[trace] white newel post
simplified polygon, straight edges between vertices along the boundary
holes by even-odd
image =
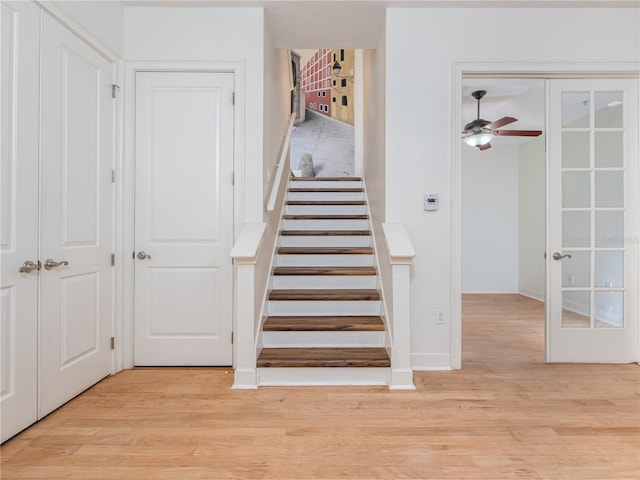
[[[234,338],[234,381],[232,389],[257,389],[256,351],[255,330],[255,267],[261,243],[266,227],[266,223],[255,223],[244,226],[231,252],[234,263],[234,309],[235,313]]]
[[[393,333],[391,353],[391,372],[389,388],[396,390],[415,390],[410,358],[410,272],[415,252],[405,228],[403,224],[396,224],[382,223],[392,272],[392,311]]]

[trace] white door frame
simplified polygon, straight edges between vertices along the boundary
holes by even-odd
[[[135,247],[134,241],[135,223],[134,213],[135,201],[135,78],[137,72],[189,72],[234,73],[235,109],[234,115],[233,166],[235,180],[234,195],[234,242],[244,222],[244,152],[245,138],[244,125],[245,121],[244,66],[242,62],[126,62],[125,67],[125,76],[122,88],[124,99],[125,118],[123,123],[124,135],[123,154],[116,168],[116,177],[123,180],[116,183],[118,204],[116,216],[120,219],[116,236],[116,322],[115,328],[116,352],[114,372],[133,367],[134,338],[134,265],[132,257]],[[233,364],[235,365],[236,352],[234,344],[233,353]],[[232,323],[235,327],[235,317]]]
[[[460,369],[462,365],[462,308],[461,297],[462,293],[461,230],[462,151],[460,137],[460,129],[463,124],[462,115],[462,77],[491,78],[539,78],[543,79],[556,78],[638,78],[640,74],[640,63],[568,63],[564,64],[544,63],[462,63],[452,62],[451,67],[452,86],[450,102],[450,144],[451,160],[450,164],[451,214],[451,245],[450,346],[451,369]],[[637,342],[640,348],[640,334]]]

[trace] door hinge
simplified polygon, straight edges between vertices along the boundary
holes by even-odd
[[[115,99],[117,98],[117,94],[120,89],[120,86],[113,84],[112,87],[112,98]]]
[[[116,181],[116,173],[115,169],[112,169],[111,174],[111,179],[112,183],[115,183]]]
[[[231,182],[232,186],[235,185],[235,173],[232,172],[231,177]]]
[[[110,258],[111,266],[115,266],[115,253],[112,253]]]
[[[111,350],[115,350],[115,337],[111,337],[110,340],[110,346]]]
[[[232,331],[231,333],[231,344],[235,343],[234,342],[234,335]]]
[[[235,92],[233,92],[232,95],[232,105],[235,105]]]

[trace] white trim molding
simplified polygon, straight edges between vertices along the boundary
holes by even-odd
[[[194,72],[233,73],[234,79],[235,105],[233,123],[234,136],[233,155],[234,185],[234,240],[238,238],[244,222],[245,111],[245,68],[243,62],[134,62],[125,62],[125,70],[121,90],[124,99],[123,136],[122,154],[116,165],[117,188],[116,209],[120,222],[116,227],[116,258],[121,260],[121,272],[117,275],[121,285],[116,291],[116,310],[122,316],[116,319],[115,332],[122,334],[117,343],[120,347],[115,363],[115,372],[134,367],[134,265],[130,258],[135,248],[135,220],[134,216],[135,196],[135,111],[136,93],[135,80],[137,72]]]
[[[637,78],[640,74],[640,63],[500,63],[451,62],[451,66],[450,129],[450,148],[451,160],[450,164],[451,212],[451,260],[450,309],[451,315],[450,338],[450,369],[462,369],[462,308],[461,304],[462,286],[461,251],[461,178],[462,174],[461,163],[461,146],[459,126],[463,124],[462,115],[462,88],[463,78],[537,78],[541,79],[562,78]],[[414,365],[421,363],[416,358]]]

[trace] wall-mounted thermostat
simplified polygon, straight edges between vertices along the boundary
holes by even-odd
[[[434,211],[438,210],[438,194],[432,193],[430,194],[425,194],[424,197],[424,210],[427,211]]]

